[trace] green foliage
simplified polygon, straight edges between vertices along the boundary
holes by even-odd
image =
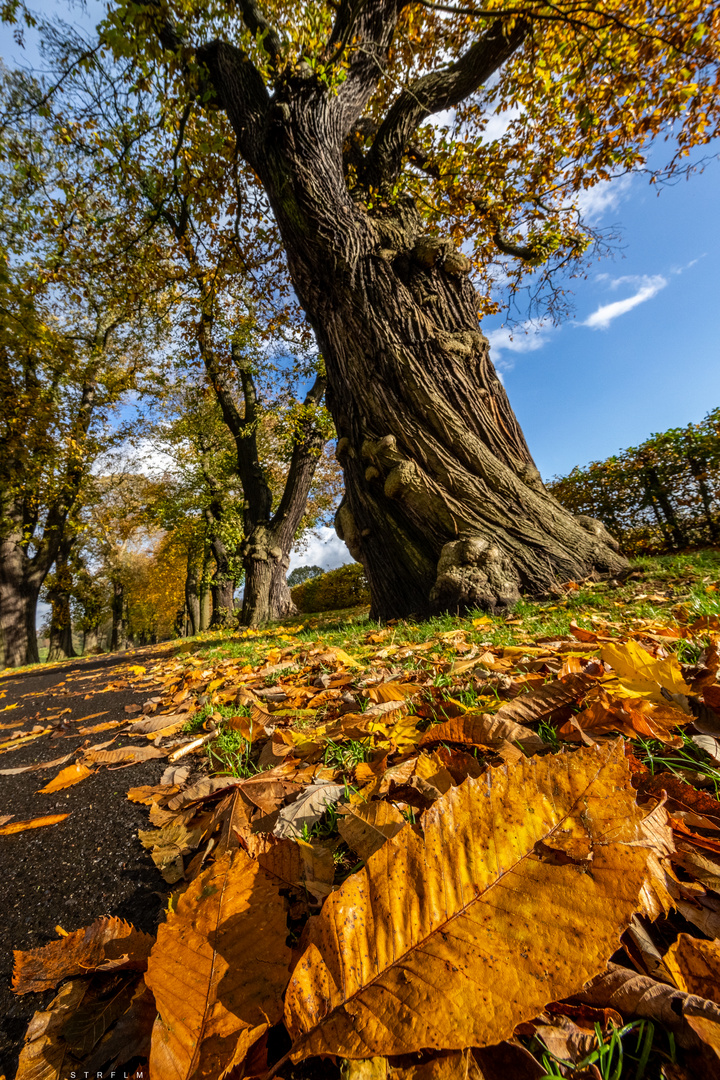
[[[370,603],[370,594],[363,568],[360,564],[354,563],[345,565],[316,577],[311,578],[292,590],[292,598],[301,612],[317,612],[352,607]]]
[[[552,494],[570,511],[599,519],[620,542],[628,555],[642,555],[716,543],[720,538],[720,409],[715,408],[701,422],[654,435],[640,446],[628,449],[601,462],[593,462],[584,468],[577,467],[566,477],[556,478],[548,486]]]
[[[311,566],[303,566],[295,568],[288,576],[287,581],[289,586],[293,588],[302,584],[308,580],[318,577],[326,573],[320,566],[313,565]]]

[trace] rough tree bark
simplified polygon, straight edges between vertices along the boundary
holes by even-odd
[[[0,541],[0,665],[10,667],[39,662],[39,658],[35,626],[37,606],[40,589],[44,576],[31,567],[22,547],[21,538],[12,534]]]
[[[254,0],[242,0],[238,8],[251,32],[260,33],[270,64],[277,67],[272,96],[247,53],[224,41],[214,41],[198,50],[220,106],[225,109],[235,131],[239,150],[261,180],[280,228],[294,288],[314,329],[327,366],[327,402],[339,434],[338,455],[345,474],[346,496],[337,516],[338,532],[367,572],[373,599],[371,616],[381,618],[479,606],[491,610],[512,605],[521,593],[544,594],[568,579],[621,571],[627,564],[602,524],[567,513],[546,491],[490,358],[487,341],[480,331],[477,298],[469,278],[470,262],[442,238],[424,235],[414,206],[394,199],[392,192],[418,125],[438,111],[456,106],[486,82],[523,42],[529,26],[520,19],[507,36],[499,19],[455,62],[416,79],[401,91],[375,132],[370,150],[358,156],[352,136],[380,81],[403,0],[369,0],[361,6],[340,0],[326,55],[349,42],[344,82],[328,87],[305,62],[281,73],[281,43]],[[164,46],[180,51],[183,42],[165,22],[158,29]],[[523,258],[528,254],[496,236],[498,248]],[[352,170],[343,155],[354,155]]]
[[[111,578],[113,589],[113,593],[111,605],[112,623],[109,651],[114,652],[124,650],[127,644],[125,614],[125,590],[121,577],[115,573]]]
[[[192,543],[188,548],[187,565],[185,585],[185,598],[189,624],[189,636],[195,636],[200,632],[201,610],[199,586],[199,576],[198,555]]]
[[[59,660],[76,656],[73,644],[71,611],[70,606],[72,583],[72,572],[69,562],[70,554],[76,538],[72,536],[63,538],[58,549],[52,583],[47,590],[47,596],[52,608],[50,625],[48,661]]]

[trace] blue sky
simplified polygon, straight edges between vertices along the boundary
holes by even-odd
[[[542,475],[548,478],[642,441],[652,433],[699,420],[712,408],[720,405],[720,347],[718,343],[718,317],[720,311],[720,163],[713,159],[703,173],[658,191],[642,174],[614,181],[596,190],[596,225],[620,227],[621,247],[614,258],[598,261],[586,280],[573,281],[575,318],[556,329],[548,326],[529,336],[517,331],[510,342],[500,316],[485,320],[483,327],[491,342],[491,356],[497,366]]]

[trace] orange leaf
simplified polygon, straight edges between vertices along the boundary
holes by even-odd
[[[57,824],[69,817],[69,813],[49,815],[32,819],[15,822],[0,827],[0,835],[8,835],[36,828]]]

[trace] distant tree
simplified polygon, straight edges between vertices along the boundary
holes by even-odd
[[[291,588],[300,585],[310,579],[323,575],[326,571],[318,566],[315,565],[311,566],[303,566],[295,568],[288,576],[287,580],[288,584]]]
[[[57,117],[31,110],[41,88],[3,70],[0,74],[0,326],[0,663],[10,666],[38,661],[35,622],[39,591],[59,553],[68,527],[73,531],[91,468],[99,453],[127,434],[130,425],[109,423],[125,396],[153,376],[150,356],[155,336],[146,317],[153,293],[146,271],[154,256],[148,245],[132,245],[110,265],[97,258],[102,245],[103,217],[110,209],[106,190],[88,176],[88,161],[67,147],[62,123]]]

